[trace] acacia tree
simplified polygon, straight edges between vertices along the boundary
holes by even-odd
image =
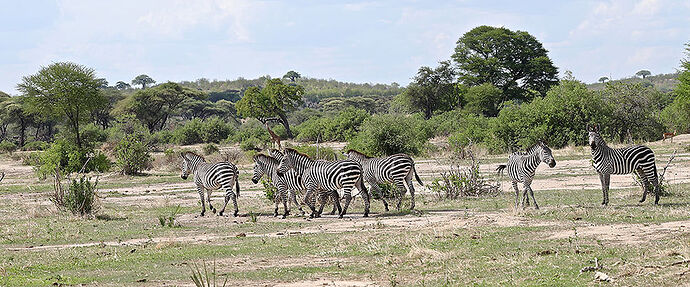
[[[77,146],[82,149],[82,142],[80,134],[80,124],[88,119],[93,111],[102,107],[107,102],[99,91],[102,81],[96,78],[94,69],[71,62],[58,62],[42,68],[37,74],[24,77],[17,89],[26,97],[27,109],[31,112],[48,117],[54,116],[63,117],[68,127],[75,136]]]
[[[537,39],[525,31],[512,31],[508,29],[485,26],[479,26],[469,31],[459,38],[452,58],[458,69],[458,74],[462,83],[468,86],[474,86],[489,83],[502,90],[503,101],[509,100],[528,101],[536,95],[544,96],[549,89],[558,83],[558,71],[548,56],[547,51]]]
[[[292,71],[288,71],[283,77],[285,79],[290,79],[291,82],[295,82],[297,79],[301,78],[301,76],[298,72],[294,71],[290,70]]]
[[[131,88],[131,85],[122,81],[118,81],[115,85],[115,88],[119,90],[123,90]]]
[[[246,90],[241,100],[236,103],[237,112],[242,116],[255,118],[265,123],[267,119],[274,117],[278,117],[285,128],[288,138],[293,137],[287,118],[287,113],[293,110],[302,103],[302,95],[305,89],[301,86],[292,84],[288,85],[284,83],[279,79],[269,79],[263,88],[255,87],[251,87]]]
[[[141,85],[143,90],[147,88],[145,87],[149,84],[153,84],[157,81],[154,80],[150,77],[147,75],[143,74],[134,78],[131,83],[133,84],[131,85]]]
[[[152,132],[162,129],[170,117],[178,114],[181,105],[185,100],[202,99],[206,97],[203,92],[184,87],[176,83],[168,82],[149,89],[139,90],[126,99],[124,103],[124,114],[129,113],[133,114]],[[121,112],[121,108],[117,108],[115,113]]]
[[[650,76],[651,74],[651,72],[647,70],[641,70],[636,73],[636,76],[639,76],[643,78],[644,79],[647,77],[645,76]]]
[[[405,91],[401,96],[410,109],[420,111],[424,113],[426,119],[431,118],[435,110],[449,110],[453,109],[459,105],[459,100],[456,94],[454,82],[455,78],[455,72],[452,67],[450,61],[442,61],[439,66],[434,69],[424,66],[419,69],[417,74]]]
[[[605,77],[600,77],[598,81],[601,83],[603,83],[610,80],[608,79],[610,78],[603,76]]]

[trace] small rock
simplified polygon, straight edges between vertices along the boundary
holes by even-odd
[[[606,274],[602,272],[597,271],[596,273],[595,271],[595,279],[596,281],[609,282],[611,281],[611,278]]]
[[[246,237],[246,234],[244,233],[240,233],[235,236],[237,237]]]

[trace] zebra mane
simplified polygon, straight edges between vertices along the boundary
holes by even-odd
[[[189,159],[188,156],[188,155],[192,155],[201,158],[201,160],[205,162],[206,161],[204,156],[202,156],[192,151],[185,151],[181,153],[181,156],[185,158],[185,159]]]
[[[368,159],[373,157],[371,157],[363,153],[353,149],[350,149],[345,152],[348,153],[353,152],[362,156]]]
[[[311,160],[315,160],[308,155],[300,152],[295,149],[291,148],[285,148],[285,155],[288,152],[292,152],[305,157]]]
[[[263,158],[263,159],[276,161],[278,160],[268,155],[261,153],[260,153],[253,156],[254,161],[257,161],[258,163],[258,160]]]
[[[528,155],[533,153],[537,148],[542,147],[546,144],[540,141],[530,146],[523,152],[519,151],[514,153],[521,155]]]

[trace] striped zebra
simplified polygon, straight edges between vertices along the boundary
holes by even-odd
[[[218,215],[222,217],[229,200],[233,199],[234,211],[233,216],[238,216],[237,197],[240,195],[238,177],[239,175],[237,167],[233,164],[228,162],[207,163],[203,157],[193,152],[186,151],[179,155],[182,161],[181,168],[182,171],[181,178],[186,179],[190,174],[194,174],[194,180],[201,200],[202,208],[200,216],[204,216],[205,212],[204,190],[207,190],[207,200],[209,205],[209,209],[216,214],[216,210],[211,203],[211,192],[222,188],[226,192],[224,197],[225,201],[223,206]],[[235,192],[232,191],[233,184],[235,187]]]
[[[301,174],[299,174],[300,179],[295,186],[296,189],[288,189],[289,194],[290,198],[293,202],[299,206],[300,211],[304,214],[301,207],[301,204],[298,204],[296,200],[296,190],[302,191],[306,189],[303,184],[301,180]],[[340,205],[334,202],[339,200],[339,195],[337,190],[332,190],[330,194],[333,204],[333,208],[329,215],[334,215],[337,210],[338,214],[342,211]],[[269,156],[274,158],[279,162],[284,157],[283,153],[276,149],[269,149]],[[321,193],[322,198],[320,200],[321,205],[325,205],[327,201],[328,193]],[[324,209],[321,206],[320,209]],[[277,211],[277,205],[276,208]]]
[[[555,166],[556,162],[549,147],[543,141],[539,141],[534,145],[526,149],[526,152],[515,152],[510,155],[506,165],[499,165],[496,171],[500,173],[507,168],[509,177],[511,178],[513,188],[515,191],[515,208],[518,208],[520,192],[518,187],[518,183],[523,183],[524,189],[522,200],[522,206],[524,210],[525,205],[529,205],[529,197],[531,196],[536,210],[540,208],[539,207],[534,196],[531,184],[535,174],[535,171],[541,162],[546,163],[551,169]]]
[[[414,209],[415,205],[415,191],[412,182],[413,174],[419,184],[424,185],[416,172],[413,159],[408,154],[397,154],[382,158],[373,158],[366,155],[355,150],[349,149],[344,155],[349,159],[359,162],[362,166],[364,174],[364,180],[371,185],[372,195],[377,194],[381,194],[378,183],[394,183],[400,192],[400,197],[397,204],[397,209],[400,210],[402,200],[408,188],[409,188],[411,199],[411,203],[410,210]],[[388,204],[383,196],[380,197],[384,205],[385,211],[389,211]]]
[[[341,218],[345,215],[349,206],[352,197],[351,193],[352,189],[356,187],[360,192],[365,204],[364,217],[368,217],[369,209],[369,195],[363,183],[361,165],[355,161],[350,160],[328,161],[319,161],[311,159],[310,157],[293,149],[285,149],[284,156],[278,167],[278,175],[284,174],[290,169],[296,170],[302,177],[303,182],[306,188],[305,200],[312,211],[311,217],[319,217],[323,210],[323,199],[325,199],[324,193],[328,194],[333,190],[343,189],[343,196],[345,203],[339,216]],[[312,196],[314,192],[318,192],[322,200],[322,204],[318,213],[315,208],[316,196]],[[334,200],[335,205],[340,205],[339,200]]]
[[[655,204],[658,204],[660,194],[659,193],[658,176],[655,161],[655,157],[654,153],[649,147],[642,145],[638,145],[615,149],[608,147],[606,143],[599,133],[599,125],[588,127],[589,133],[589,143],[591,150],[594,168],[598,173],[602,186],[603,198],[602,205],[607,205],[609,201],[608,193],[610,184],[610,174],[629,174],[635,172],[640,178],[642,182],[643,194],[640,202],[644,202],[649,191],[651,183],[654,190],[655,196]]]
[[[282,202],[284,209],[283,219],[287,217],[290,209],[289,204],[292,203],[298,207],[302,214],[305,214],[301,207],[297,202],[296,197],[296,191],[305,189],[300,176],[296,171],[290,170],[281,176],[277,176],[277,168],[280,161],[273,157],[262,154],[258,154],[253,157],[255,163],[252,181],[256,185],[265,174],[267,176],[277,190],[277,194],[275,194],[275,205],[274,216],[278,216],[279,203]],[[288,195],[290,201],[288,203]]]

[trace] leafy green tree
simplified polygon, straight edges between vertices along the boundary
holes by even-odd
[[[101,93],[106,100],[105,104],[100,107],[92,112],[92,121],[104,129],[111,127],[111,123],[115,120],[111,112],[119,101],[125,99],[125,96],[120,90],[111,88],[106,89],[102,89]]]
[[[255,118],[263,122],[272,117],[278,117],[285,129],[289,138],[293,137],[287,117],[287,113],[296,109],[302,102],[302,95],[304,92],[304,87],[297,85],[288,85],[284,83],[279,79],[271,79],[266,81],[264,88],[255,87],[251,87],[246,90],[242,99],[236,103],[236,107],[239,114],[243,117],[248,117]]]
[[[10,98],[10,95],[2,91],[0,91],[0,102],[3,98],[4,99]]]
[[[115,85],[115,88],[119,90],[123,90],[130,89],[131,87],[131,85],[122,81],[118,81]]]
[[[536,95],[545,95],[550,88],[558,83],[558,71],[548,56],[547,51],[537,39],[525,31],[512,31],[508,29],[485,26],[479,26],[469,31],[459,38],[452,58],[457,66],[460,80],[466,85],[473,86],[489,83],[501,89],[503,97],[502,101],[511,100],[528,101]]]
[[[133,84],[131,85],[141,85],[143,90],[144,89],[150,84],[154,84],[156,81],[154,80],[150,77],[147,75],[143,74],[134,78],[131,83]]]
[[[179,114],[179,110],[184,101],[204,99],[206,95],[203,92],[184,87],[176,83],[168,82],[149,89],[143,89],[139,90],[127,98],[114,113],[123,114],[132,113],[152,132],[162,129],[170,117]]]
[[[283,77],[284,79],[288,79],[292,82],[294,82],[298,79],[301,78],[301,75],[297,72],[290,70],[292,71],[288,71]]]
[[[432,118],[433,112],[439,110],[444,111],[451,110],[460,105],[458,96],[455,90],[455,72],[451,65],[450,61],[442,61],[439,66],[434,69],[424,66],[419,69],[417,74],[405,91],[401,96],[402,100],[411,110],[423,112],[426,119]]]
[[[636,76],[639,76],[643,78],[644,79],[648,76],[652,75],[651,74],[651,72],[647,70],[641,70],[636,73]]]
[[[42,68],[37,74],[24,77],[22,81],[18,86],[18,90],[26,96],[27,106],[30,111],[40,115],[51,116],[56,115],[64,118],[68,127],[75,136],[77,147],[82,148],[82,143],[80,132],[80,125],[87,120],[93,111],[104,106],[107,101],[99,91],[102,82],[95,77],[95,71],[90,68],[70,62],[58,62]]]
[[[659,112],[660,110],[656,102],[662,97],[661,92],[651,87],[646,86],[641,83],[628,83],[619,82],[615,83],[608,83],[604,90],[599,91],[601,98],[609,105],[611,112],[609,116],[610,120],[607,126],[611,135],[620,141],[624,141],[637,139],[648,140],[654,140],[661,136],[663,127],[660,121]]]
[[[497,116],[499,109],[498,104],[499,106],[502,91],[491,84],[487,83],[481,85],[470,87],[464,95],[464,100],[466,103],[464,109],[471,113],[492,117]]]
[[[10,124],[15,124],[17,129],[19,143],[19,147],[22,147],[26,141],[26,131],[32,122],[32,117],[25,107],[25,96],[19,96],[17,97],[13,97],[5,100],[0,103],[0,119],[2,119],[3,123]]]
[[[672,103],[663,110],[663,117],[669,129],[682,133],[690,132],[690,43],[687,42],[685,52],[686,58],[681,60],[681,72],[678,77],[679,84],[675,88],[674,92],[676,96]]]
[[[606,83],[604,82],[609,81],[609,78],[604,76],[605,77],[600,77],[598,81],[601,83]]]

